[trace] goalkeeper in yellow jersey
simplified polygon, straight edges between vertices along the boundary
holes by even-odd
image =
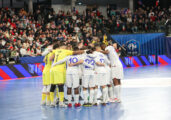
[[[58,85],[59,95],[60,99],[59,100],[59,106],[62,107],[67,107],[67,105],[65,105],[63,101],[64,101],[64,87],[66,75],[66,61],[65,63],[57,65],[51,68],[51,81],[50,79],[51,83],[50,94],[51,103],[51,107],[54,107],[55,106],[54,97],[54,92],[57,85]],[[84,52],[83,50],[75,51],[68,50],[66,49],[66,45],[63,43],[61,43],[59,49],[54,50],[52,56],[50,57],[50,61],[54,60],[54,64],[55,63],[61,60],[70,55],[79,54],[85,53]]]
[[[49,51],[46,56],[45,56],[43,61],[45,62],[45,67],[43,71],[43,76],[42,77],[43,81],[43,85],[42,96],[41,105],[50,105],[50,71],[52,63],[53,62],[49,60],[53,53],[52,52],[51,53],[52,49],[47,50]]]

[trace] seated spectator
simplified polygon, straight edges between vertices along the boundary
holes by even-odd
[[[24,57],[28,56],[27,51],[24,45],[23,45],[21,49],[20,47],[20,54],[23,58]]]

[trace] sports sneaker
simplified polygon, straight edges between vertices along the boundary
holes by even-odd
[[[102,103],[102,106],[106,106],[106,103]]]
[[[121,100],[119,99],[117,99],[116,102],[121,103]]]
[[[88,103],[84,103],[83,106],[87,107],[88,105]]]
[[[63,108],[68,106],[62,102],[59,102],[59,107],[62,107]]]
[[[79,103],[75,103],[75,107],[80,107],[82,105]]]
[[[55,106],[54,102],[53,104],[52,102],[50,105],[51,108],[54,108]]]
[[[77,103],[77,107],[80,107],[82,105],[79,103]]]
[[[70,104],[69,102],[68,107],[71,108],[72,106],[71,102]]]
[[[41,104],[42,106],[46,105],[46,101],[41,101]]]
[[[48,101],[46,103],[47,106],[50,106],[50,103],[52,102]]]
[[[111,98],[110,97],[109,102],[114,103],[115,101],[115,100]]]
[[[98,106],[98,104],[97,103],[93,103],[93,106]]]
[[[91,107],[92,105],[92,103],[88,103],[88,107]]]
[[[114,98],[113,101],[116,102],[119,100],[116,98]]]

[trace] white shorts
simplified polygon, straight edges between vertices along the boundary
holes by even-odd
[[[83,87],[86,88],[90,88],[88,87],[92,88],[90,87],[95,87],[95,80],[94,75],[83,75],[82,82]]]
[[[42,92],[45,93],[46,93],[50,92],[51,85],[44,85],[43,88]]]
[[[112,82],[113,84],[111,74],[111,69],[108,69],[106,75],[107,85],[110,85]]]
[[[112,80],[114,78],[119,79],[123,79],[124,75],[123,72],[123,68],[120,64],[119,66],[113,67],[111,67],[111,74]]]
[[[108,74],[104,73],[98,73],[96,77],[98,85],[101,86],[107,85],[108,82],[107,79],[106,75]]]
[[[98,82],[97,79],[98,81],[98,76],[97,72],[95,72],[94,77],[94,82],[95,86],[98,86]]]
[[[77,74],[66,74],[66,83],[65,83],[68,88],[78,88],[79,86],[79,75]]]

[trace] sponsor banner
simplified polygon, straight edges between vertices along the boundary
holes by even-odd
[[[8,80],[20,78],[31,77],[37,76],[41,76],[45,65],[44,63],[35,63],[33,64],[13,64],[0,66],[0,80]],[[138,67],[150,65],[155,65],[156,63],[164,65],[171,65],[171,60],[168,56],[164,55],[160,55],[156,57],[155,55],[151,55],[147,56],[138,56],[124,57],[120,57],[120,60],[123,65],[124,68],[129,67]]]

